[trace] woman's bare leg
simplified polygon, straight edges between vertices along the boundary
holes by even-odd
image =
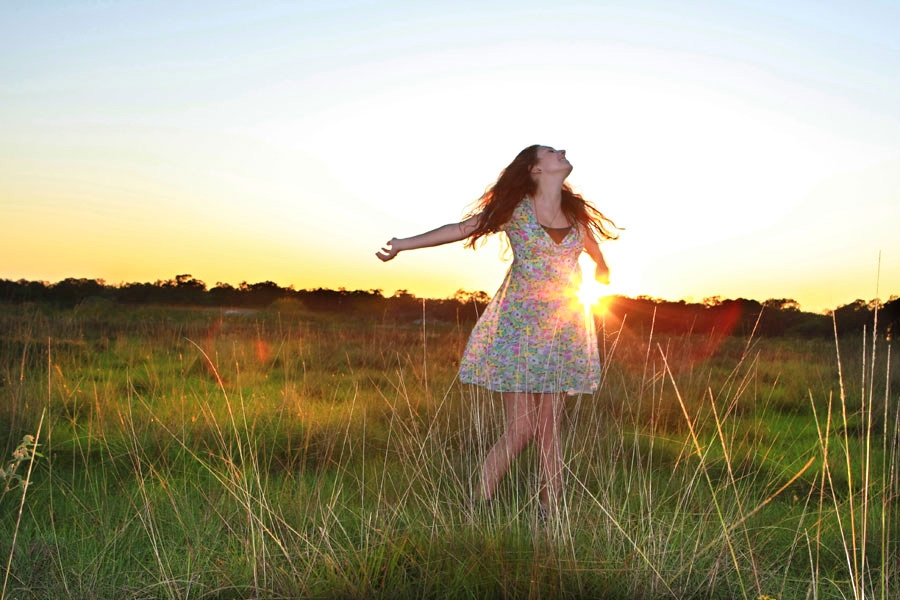
[[[563,400],[563,394],[536,394],[537,410],[536,438],[542,473],[541,503],[546,509],[553,510],[558,508],[558,504],[563,492],[563,462],[560,437],[560,424]]]
[[[481,495],[483,500],[490,500],[493,496],[500,481],[507,472],[513,460],[535,436],[535,421],[536,405],[534,395],[527,393],[504,393],[503,397],[505,409],[505,431],[488,453],[482,471],[482,480]]]

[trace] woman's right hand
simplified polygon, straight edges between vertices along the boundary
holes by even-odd
[[[394,258],[400,251],[396,244],[398,238],[391,238],[380,251],[376,252],[376,255],[381,261],[386,262]]]

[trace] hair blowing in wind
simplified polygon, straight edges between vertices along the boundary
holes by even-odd
[[[537,183],[532,176],[531,169],[538,161],[538,150],[541,145],[532,145],[522,150],[515,158],[500,174],[496,182],[486,190],[466,216],[471,217],[480,215],[476,227],[464,244],[468,247],[474,247],[478,239],[497,232],[508,220],[523,197],[533,195],[537,189]],[[621,228],[594,207],[579,194],[574,192],[568,183],[564,183],[562,189],[562,211],[572,223],[576,223],[592,234],[600,241],[619,237],[612,230]]]

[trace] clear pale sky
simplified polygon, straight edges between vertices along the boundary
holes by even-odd
[[[268,281],[303,288],[404,289],[423,297],[448,297],[459,289],[494,293],[507,267],[496,240],[475,252],[456,245],[407,253],[384,265],[373,254],[391,236],[405,237],[458,219],[522,147],[535,143],[565,148],[575,168],[568,181],[622,227],[622,239],[602,245],[612,271],[611,293],[700,301],[707,296],[796,299],[804,310],[817,311],[900,291],[900,3],[870,1],[672,2],[530,1],[84,2],[48,1],[0,4],[0,278],[57,281],[69,277],[104,279],[108,283],[166,280],[187,272],[209,284]]]

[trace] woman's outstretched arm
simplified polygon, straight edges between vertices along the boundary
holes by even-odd
[[[449,224],[421,234],[406,238],[392,238],[376,255],[381,261],[389,261],[402,251],[436,246],[463,240],[469,236],[477,225],[477,216],[473,216],[461,222]]]
[[[599,282],[605,284],[609,284],[609,270],[599,246],[598,242],[590,230],[584,230],[584,249],[595,263],[595,279]]]

